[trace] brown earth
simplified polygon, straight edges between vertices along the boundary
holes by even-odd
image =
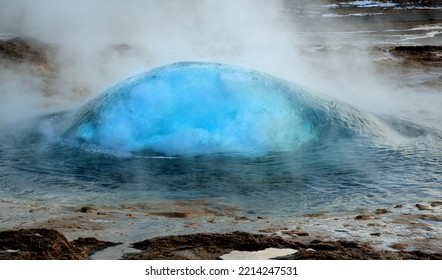
[[[0,40],[0,57],[17,63],[23,63],[25,62],[39,64],[45,64],[50,63],[52,53],[56,50],[49,45],[35,39],[31,38],[16,37],[8,40]]]

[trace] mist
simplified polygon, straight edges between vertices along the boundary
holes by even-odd
[[[37,77],[31,77],[2,68],[0,79],[2,121],[15,119],[23,114],[36,115],[42,112],[76,107],[123,79],[161,65],[183,61],[201,61],[225,63],[251,68],[295,82],[325,94],[333,96],[370,111],[383,112],[401,111],[403,107],[392,93],[398,91],[396,82],[380,77],[367,52],[363,49],[325,52],[311,51],[312,46],[323,45],[331,48],[339,43],[325,36],[314,41],[306,35],[306,25],[303,19],[286,12],[288,1],[243,0],[239,1],[213,1],[191,0],[146,1],[136,0],[126,1],[110,0],[83,1],[53,0],[37,1],[27,0],[7,1],[1,0],[0,31],[19,36],[32,37],[58,47],[54,63],[58,66],[54,94],[48,95],[42,91]],[[324,26],[309,24],[309,32],[326,30]]]

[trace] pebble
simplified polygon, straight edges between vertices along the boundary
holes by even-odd
[[[326,213],[311,213],[304,215],[309,218],[319,218],[327,216],[324,214]]]
[[[286,231],[282,231],[283,234],[300,236],[309,236],[309,233],[306,232],[302,230],[290,230]]]
[[[421,210],[432,210],[432,208],[430,206],[422,204],[417,204],[415,205],[419,210],[423,211]]]
[[[423,220],[430,221],[442,222],[442,216],[440,215],[432,215],[422,214],[424,215],[419,215],[419,218]]]
[[[387,209],[376,209],[375,214],[380,215],[385,214],[389,212]]]
[[[188,218],[192,216],[192,213],[186,212],[150,212],[152,213],[147,213],[150,215],[163,217],[172,218]]]
[[[442,201],[433,201],[431,204],[432,207],[441,206],[442,206]]]
[[[364,214],[362,215],[358,215],[353,219],[360,220],[367,220],[371,219],[371,216],[369,215]]]
[[[237,216],[239,217],[235,217],[235,220],[241,221],[241,220],[245,221],[246,220],[250,220],[248,217],[244,216]]]
[[[85,213],[96,210],[97,209],[91,206],[84,206],[82,207],[81,207],[79,211],[83,213]]]
[[[400,243],[394,243],[396,244],[392,244],[390,247],[397,250],[402,250],[407,248],[408,246],[406,244]]]

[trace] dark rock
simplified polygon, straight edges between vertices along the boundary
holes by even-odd
[[[220,259],[221,256],[234,250],[245,251],[257,251],[272,247],[281,248],[290,248],[298,250],[296,254],[275,258],[290,260],[300,259],[305,260],[346,260],[357,259],[364,260],[377,259],[384,260],[389,259],[393,260],[408,259],[442,259],[442,255],[438,253],[434,254],[430,254],[418,251],[408,252],[401,251],[397,252],[377,250],[365,243],[360,243],[350,240],[327,241],[318,239],[314,240],[307,244],[297,241],[297,236],[290,240],[284,239],[280,237],[242,232],[233,232],[224,234],[214,233],[203,233],[187,235],[159,237],[150,239],[132,244],[134,248],[142,250],[144,252],[136,253],[131,253],[122,257],[125,259]]]
[[[153,216],[158,216],[170,218],[188,218],[192,216],[192,213],[186,212],[150,212],[149,214]]]
[[[337,247],[335,244],[331,243],[326,243],[320,240],[315,240],[311,242],[310,241],[309,247],[317,251],[333,251],[337,249]]]
[[[306,214],[305,216],[311,218],[320,218],[326,216],[326,214],[324,213],[308,213],[310,214]]]
[[[29,38],[18,37],[13,39],[5,40],[0,40],[0,57],[7,59],[14,62],[19,63],[28,62],[38,64],[46,64],[50,63],[49,54],[51,52],[55,52],[54,48],[46,44],[35,39]]]
[[[67,240],[64,236],[54,229],[24,229],[13,231],[6,231],[0,232],[0,259],[11,260],[33,260],[37,259],[44,260],[76,260],[89,259],[89,256],[97,251],[107,247],[116,245],[116,243],[100,241],[94,238],[80,238],[71,242]]]
[[[408,246],[408,245],[401,243],[394,243],[396,244],[392,244],[390,247],[397,250],[403,250],[407,248]]]
[[[380,215],[384,214],[389,213],[389,210],[385,209],[376,209],[375,214]]]
[[[432,210],[432,208],[430,206],[422,204],[417,204],[415,205],[419,210],[423,211],[421,210]]]
[[[89,237],[85,238],[81,237],[77,239],[70,242],[73,246],[80,248],[89,256],[93,254],[98,251],[102,250],[109,247],[115,246],[122,243],[116,243],[108,241],[101,241],[96,239],[96,238]]]
[[[285,231],[282,231],[281,233],[293,236],[309,236],[309,233],[306,232],[302,230],[289,230]]]
[[[442,201],[433,201],[431,204],[432,207],[442,206]]]
[[[358,215],[354,218],[357,220],[367,220],[371,219],[371,216],[370,215],[362,214],[363,215]]]
[[[431,64],[438,63],[442,63],[442,56],[440,55],[442,52],[442,46],[438,46],[426,45],[421,46],[417,45],[418,46],[396,46],[389,50],[394,55],[405,58],[404,63],[419,63],[424,64],[433,63]]]
[[[423,220],[432,221],[442,222],[442,215],[434,215],[422,214],[424,215],[420,215],[417,217]]]
[[[80,208],[79,211],[83,213],[91,212],[92,211],[97,210],[97,209],[91,206],[84,206]]]

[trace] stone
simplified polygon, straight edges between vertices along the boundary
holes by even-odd
[[[429,205],[419,204],[414,205],[420,210],[422,211],[423,210],[432,210],[432,209]]]
[[[442,201],[434,201],[432,202],[431,203],[432,208],[433,207],[442,206]]]
[[[380,215],[385,214],[389,212],[389,210],[385,209],[376,209],[375,214]]]
[[[358,215],[353,219],[358,220],[367,220],[371,219],[371,216],[366,214],[360,214],[362,215]]]

